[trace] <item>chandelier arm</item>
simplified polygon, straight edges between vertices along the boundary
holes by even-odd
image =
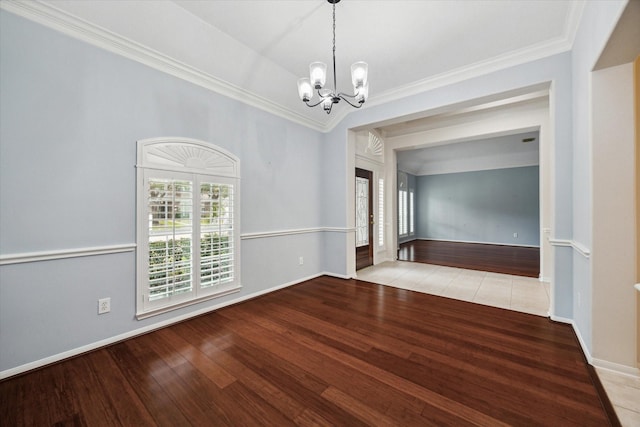
[[[345,95],[351,98],[355,98],[355,96],[351,96],[341,93],[340,92],[337,96],[341,99],[348,103],[350,105],[355,108],[361,108],[363,104],[363,102],[361,102],[357,105],[356,105],[349,101]]]
[[[305,101],[305,104],[309,107],[315,107],[321,104],[324,100],[324,98],[321,98],[318,102],[314,104],[310,104],[309,101]]]
[[[351,98],[354,99],[358,96],[356,95],[350,95],[346,93],[341,92],[336,95],[342,98],[346,100],[345,97]]]

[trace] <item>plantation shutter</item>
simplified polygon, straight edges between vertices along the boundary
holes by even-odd
[[[137,318],[141,319],[189,304],[239,291],[240,287],[239,248],[239,167],[237,158],[231,154],[204,142],[190,139],[158,138],[138,142],[138,163],[137,278]]]
[[[211,182],[200,183],[200,216],[201,220],[200,239],[200,284],[201,288],[214,287],[232,281],[234,277],[234,243],[233,234],[234,212],[233,207],[234,189],[232,185],[219,184]]]

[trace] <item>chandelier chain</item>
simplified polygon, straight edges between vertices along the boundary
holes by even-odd
[[[335,11],[336,5],[337,4],[333,3],[333,69],[334,89],[334,93],[337,92],[336,73],[335,53],[336,51],[336,24]]]

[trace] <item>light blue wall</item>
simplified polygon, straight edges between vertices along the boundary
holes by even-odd
[[[460,241],[539,246],[539,170],[538,166],[422,176],[417,177],[417,218],[419,238]],[[512,235],[518,233],[517,239]]]
[[[136,199],[136,140],[162,136],[184,136],[208,141],[234,153],[241,163],[241,233],[250,233],[303,228],[317,229],[322,226],[323,147],[321,134],[64,35],[1,10],[0,15],[0,241],[0,254],[4,255],[135,243]],[[323,272],[325,245],[322,231],[296,235],[242,240],[241,252],[242,292],[141,321],[135,320],[135,252],[0,266],[0,371],[4,371],[231,300]],[[111,297],[111,313],[97,316],[97,298]],[[304,265],[298,266],[298,256],[304,256]]]

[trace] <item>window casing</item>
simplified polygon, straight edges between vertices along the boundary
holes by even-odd
[[[410,188],[409,192],[408,209],[408,217],[409,231],[408,229],[409,235],[414,235],[415,233],[414,220],[414,208],[415,210],[414,201],[414,190]]]
[[[137,317],[140,319],[204,300],[235,292],[240,289],[239,228],[239,163],[236,157],[225,151],[204,142],[190,139],[160,138],[138,142],[137,244]]]
[[[384,247],[384,230],[385,232],[384,222],[385,218],[384,217],[384,179],[380,178],[378,181],[378,245],[380,248]]]
[[[407,190],[400,189],[398,197],[398,232],[400,236],[405,236],[408,234],[407,213]]]
[[[408,178],[407,174],[403,172],[399,172],[398,175],[398,237],[406,237],[409,231],[408,216]]]

